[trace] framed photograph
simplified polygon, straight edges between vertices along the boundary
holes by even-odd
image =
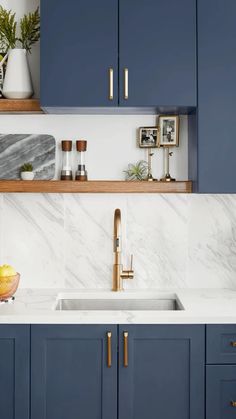
[[[141,127],[139,130],[139,147],[144,148],[154,148],[158,147],[158,127]]]
[[[177,116],[160,116],[159,119],[159,137],[158,142],[160,147],[164,147],[179,146],[179,117]]]

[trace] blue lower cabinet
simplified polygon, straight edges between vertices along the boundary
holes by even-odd
[[[129,325],[119,327],[119,343],[120,349],[119,360],[120,364],[119,371],[119,419],[152,419],[156,418],[165,419],[204,419],[204,412],[205,352],[204,348],[205,326],[149,325]]]
[[[206,368],[206,389],[207,387],[206,396],[206,419],[236,419],[236,366],[230,365],[208,365]]]
[[[29,392],[30,374],[29,370],[30,362],[30,326],[12,325],[0,325],[0,419],[29,419]]]
[[[31,419],[117,419],[117,326],[95,325],[36,325],[32,326],[31,367]]]

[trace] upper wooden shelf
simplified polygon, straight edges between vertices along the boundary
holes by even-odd
[[[40,105],[39,100],[35,99],[19,100],[12,100],[1,98],[0,101],[0,113],[2,112],[7,113],[14,112],[12,113],[24,112],[22,113],[31,112],[42,112]]]
[[[161,182],[130,181],[89,181],[85,182],[71,181],[50,181],[36,180],[32,181],[10,180],[0,180],[0,193],[16,193],[18,192],[23,193],[192,193],[192,181]]]

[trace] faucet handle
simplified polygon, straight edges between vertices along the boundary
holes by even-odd
[[[130,271],[133,271],[133,254],[131,254],[130,263]]]
[[[127,270],[122,270],[121,275],[120,275],[122,279],[132,279],[134,278],[133,261],[133,254],[131,254],[130,268]]]

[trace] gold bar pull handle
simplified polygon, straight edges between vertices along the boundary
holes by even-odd
[[[112,364],[112,334],[111,332],[107,332],[107,367],[110,368],[111,368]]]
[[[231,341],[230,344],[232,347],[236,348],[236,341]]]
[[[129,73],[128,68],[125,68],[124,71],[124,99],[127,100],[128,100],[129,96]]]
[[[124,361],[124,367],[128,367],[128,332],[124,332],[123,334],[124,344],[124,349],[123,347],[124,353],[124,358],[123,363]]]
[[[114,73],[113,68],[109,68],[109,100],[113,100],[114,98]]]
[[[236,401],[233,400],[230,402],[231,406],[235,408],[236,406]]]

